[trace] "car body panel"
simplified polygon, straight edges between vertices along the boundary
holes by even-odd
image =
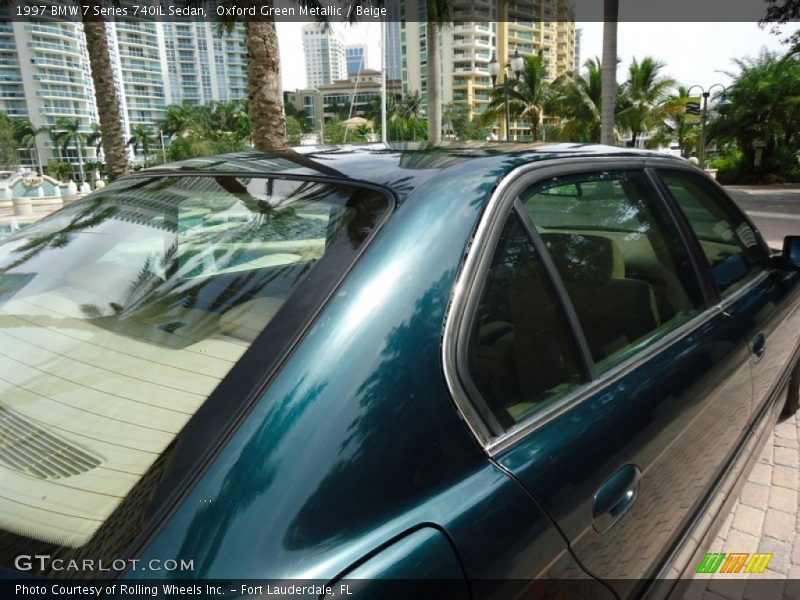
[[[475,231],[494,193],[517,169],[534,163],[548,166],[613,157],[644,165],[654,154],[578,144],[511,146],[414,152],[383,148],[313,149],[304,153],[249,153],[193,160],[146,171],[146,175],[201,172],[263,175],[366,182],[389,190],[397,201],[393,213],[269,378],[256,370],[263,347],[255,343],[244,356],[255,373],[229,400],[233,404],[256,399],[231,425],[189,445],[210,451],[209,460],[177,487],[169,510],[155,514],[129,552],[144,561],[154,558],[194,559],[192,578],[309,579],[334,582],[360,574],[404,577],[423,560],[433,576],[466,580],[470,597],[501,598],[534,592],[533,579],[574,579],[585,584],[586,597],[614,597],[604,580],[651,575],[662,565],[742,443],[750,436],[749,426],[759,400],[753,395],[752,372],[767,365],[754,365],[747,343],[754,330],[764,331],[770,345],[791,346],[792,335],[781,330],[781,319],[798,318],[796,277],[782,276],[723,310],[710,306],[685,334],[643,359],[634,361],[585,399],[497,454],[483,447],[453,399],[442,364],[442,337],[465,258],[473,249]],[[592,500],[603,483],[631,464],[640,472],[640,496],[623,517],[603,535],[592,530]],[[130,573],[127,578],[175,577],[176,573]],[[769,386],[772,371],[763,369],[758,390]],[[684,165],[682,160],[664,157],[663,164]],[[617,586],[617,593],[636,591],[634,587]],[[774,352],[776,363],[788,353]]]

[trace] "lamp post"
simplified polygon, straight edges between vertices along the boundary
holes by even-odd
[[[504,95],[504,105],[506,132],[506,142],[511,141],[511,134],[510,130],[511,126],[509,100],[508,93],[509,85],[515,85],[518,81],[521,73],[524,67],[524,59],[516,49],[514,54],[510,59],[509,64],[511,71],[515,76],[515,80],[510,80],[507,66],[505,69],[505,77],[501,85]],[[497,60],[496,55],[493,54],[492,58],[489,64],[489,71],[494,89],[498,88],[496,81],[501,69],[500,63]]]
[[[706,91],[701,85],[692,85],[687,91],[687,96],[691,96],[691,91],[695,88],[699,88],[702,94],[703,99],[703,103],[701,115],[701,125],[700,148],[699,165],[703,170],[705,167],[706,152],[705,139],[705,130],[707,118],[707,111],[708,99],[710,96],[712,90],[716,87],[722,88],[723,94],[728,90],[725,86],[718,83],[712,84]]]

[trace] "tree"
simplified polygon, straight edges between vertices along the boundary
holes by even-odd
[[[303,131],[298,119],[292,116],[286,115],[286,127],[287,139],[289,146],[297,146],[301,144]]]
[[[508,89],[509,107],[512,120],[524,120],[529,122],[532,138],[536,140],[540,139],[541,131],[540,127],[546,108],[552,106],[553,95],[551,87],[547,81],[547,77],[542,50],[539,50],[535,56],[524,56],[524,65],[518,81]],[[497,120],[504,111],[504,92],[502,88],[497,88],[492,91],[490,101],[482,120],[485,122]]]
[[[603,16],[604,20],[602,62],[601,122],[601,128],[600,143],[608,145],[614,145],[615,107],[617,92],[616,72],[617,66],[617,24],[619,8],[619,0],[603,0]]]
[[[82,183],[86,182],[84,168],[83,149],[86,139],[86,134],[81,129],[81,124],[79,119],[71,119],[63,117],[57,120],[51,131],[55,143],[61,146],[62,155],[66,155],[69,147],[72,143],[76,147],[78,159],[80,179]]]
[[[665,102],[670,90],[676,84],[672,78],[661,76],[665,64],[651,57],[644,57],[640,62],[634,57],[629,67],[629,76],[624,85],[624,93],[629,104],[620,111],[617,118],[621,125],[630,131],[632,138],[632,146],[636,147],[637,140],[641,134],[652,130],[661,123],[666,115]]]
[[[795,22],[800,21],[800,0],[766,0],[768,5],[766,17],[761,21],[762,27],[768,23],[777,24],[784,24],[788,22]],[[782,41],[790,46],[789,56],[800,53],[800,29],[794,32]],[[779,34],[780,30],[776,27],[773,27],[773,33]]]
[[[109,179],[113,180],[127,173],[129,169],[128,159],[125,149],[125,141],[118,95],[111,65],[105,22],[101,20],[84,20],[83,25],[94,87],[96,103],[100,125],[102,146]],[[84,11],[84,15],[91,15],[94,8],[103,6],[101,0],[87,0],[89,7],[88,12]],[[79,155],[81,166],[81,178],[84,179],[82,157]]]
[[[127,141],[126,146],[131,146],[135,154],[140,150],[142,151],[144,166],[146,169],[149,153],[151,148],[156,142],[155,138],[149,127],[140,124],[133,127],[131,131],[131,136]]]
[[[248,95],[252,128],[252,140],[255,147],[262,150],[287,149],[286,136],[286,129],[280,73],[279,47],[274,18],[270,16],[260,21],[246,21],[245,26],[245,40],[248,50]]]
[[[102,134],[100,126],[98,123],[92,122],[90,125],[90,132],[86,138],[86,142],[88,146],[95,146],[96,156],[100,157],[102,150]]]
[[[0,112],[0,167],[5,168],[16,166],[19,162],[18,149],[15,129],[11,119],[3,112]]]
[[[399,116],[404,117],[419,118],[422,105],[420,93],[416,91],[407,92],[400,103],[394,108]]]
[[[596,57],[584,61],[585,73],[575,72],[562,75],[554,83],[554,110],[563,119],[554,132],[557,137],[565,140],[578,142],[599,143],[601,136],[601,123],[602,69],[600,59]]]
[[[664,103],[663,118],[655,127],[654,134],[647,146],[652,148],[667,144],[673,141],[678,142],[682,157],[688,157],[697,145],[697,127],[687,122],[686,107],[690,97],[685,86],[679,86],[676,92],[669,96]]]
[[[800,150],[800,56],[787,58],[763,50],[757,58],[738,59],[733,62],[739,69],[739,73],[726,73],[734,80],[725,93],[726,103],[719,103],[712,112],[707,131],[707,139],[721,143],[734,142],[742,154],[739,173],[743,176],[773,173],[782,177],[797,169],[796,155]],[[756,143],[763,144],[760,165],[756,164]]]
[[[44,127],[36,128],[29,119],[13,119],[11,122],[13,129],[13,133],[16,143],[16,148],[24,150],[33,150],[35,154],[37,167],[39,174],[43,175],[43,166],[40,152],[38,146],[38,135],[48,132],[48,128]]]
[[[430,145],[437,145],[441,143],[442,118],[440,65],[438,40],[441,27],[450,21],[450,0],[426,0],[426,10],[427,14],[426,31],[427,73],[426,79],[427,97],[426,113],[428,121],[428,141]]]
[[[182,135],[191,131],[196,106],[186,103],[179,105],[170,105],[166,107],[164,117],[159,124],[160,129],[163,134],[172,137]]]
[[[451,103],[444,106],[443,111],[443,120],[445,124],[445,129],[449,131],[459,140],[486,140],[489,134],[488,129],[480,125],[477,120],[470,117],[469,111],[468,107],[463,104],[455,104]]]

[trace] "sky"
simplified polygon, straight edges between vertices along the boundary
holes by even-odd
[[[783,36],[772,35],[768,29],[760,29],[756,23],[620,23],[618,31],[618,54],[622,60],[618,70],[618,80],[623,80],[632,57],[652,56],[666,63],[664,73],[687,87],[696,83],[706,88],[715,83],[728,84],[731,80],[723,71],[737,71],[731,59],[758,55],[762,47],[778,52],[787,50],[780,42]],[[300,30],[303,24],[282,22],[277,25],[280,47],[283,90],[301,89],[305,86],[305,71]],[[354,25],[334,24],[342,33],[346,43],[368,43],[368,67],[380,69],[380,25],[376,23],[360,23]],[[601,55],[603,23],[576,23],[582,30],[580,57],[582,64],[587,58]],[[796,25],[785,30],[792,31]]]

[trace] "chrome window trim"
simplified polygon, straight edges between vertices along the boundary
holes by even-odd
[[[471,396],[461,378],[460,369],[469,336],[469,323],[470,309],[478,300],[495,247],[506,218],[512,209],[519,192],[540,180],[556,176],[577,174],[590,171],[638,169],[676,167],[695,172],[700,170],[673,157],[649,157],[618,157],[555,159],[519,166],[506,175],[495,189],[485,208],[466,250],[466,257],[457,278],[445,322],[442,345],[442,359],[446,384],[460,415],[488,456],[493,457],[602,389],[611,385],[667,347],[713,318],[724,313],[724,309],[752,290],[768,275],[767,271],[760,272],[756,277],[720,303],[706,308],[682,325],[598,376],[598,378],[585,383],[546,406],[533,412],[530,417],[499,435],[494,435],[476,405],[485,404],[482,399]]]

